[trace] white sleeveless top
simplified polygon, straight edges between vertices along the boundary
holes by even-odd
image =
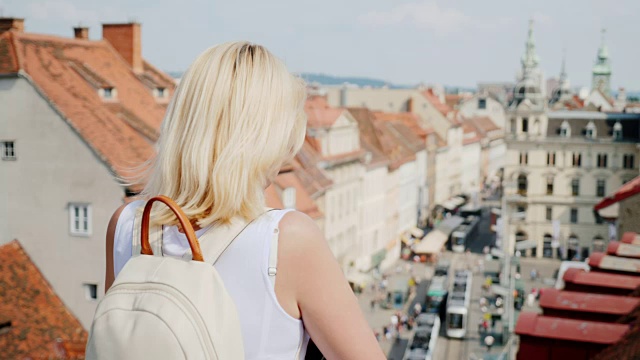
[[[215,266],[237,308],[242,330],[245,356],[246,360],[304,359],[309,339],[301,320],[291,317],[278,303],[273,286],[268,277],[268,262],[270,250],[270,239],[281,219],[289,210],[274,210],[263,215],[250,224],[232,243],[216,262]],[[136,201],[127,205],[122,211],[117,223],[114,241],[114,271],[116,277],[131,256],[132,248],[133,225],[136,209],[144,205],[144,201]],[[179,232],[175,225],[163,228],[163,250],[165,255],[181,257],[190,249],[185,235]],[[196,231],[196,236],[201,237],[207,228]]]

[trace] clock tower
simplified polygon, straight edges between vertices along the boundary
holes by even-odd
[[[598,51],[597,59],[593,67],[592,74],[592,91],[599,90],[607,96],[610,96],[610,88],[611,68],[608,50],[607,46],[605,44],[605,36],[606,30],[602,29],[602,40],[601,45]]]

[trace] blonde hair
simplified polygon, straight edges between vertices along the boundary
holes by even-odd
[[[165,115],[157,145],[157,156],[151,161],[147,176],[147,184],[141,195],[147,197],[165,195],[177,201],[191,221],[202,227],[217,222],[225,223],[237,215],[249,221],[264,210],[264,189],[283,164],[293,158],[303,144],[306,127],[306,118],[304,114],[305,86],[302,80],[289,73],[284,64],[264,47],[246,42],[231,42],[209,48],[196,59],[183,76]],[[154,210],[154,221],[161,224],[177,224],[174,215],[163,206]]]

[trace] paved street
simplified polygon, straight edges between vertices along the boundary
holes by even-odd
[[[489,230],[490,212],[487,207],[483,212],[479,230],[475,238],[467,245],[473,253],[460,253],[446,252],[441,255],[451,261],[450,274],[457,269],[469,269],[474,271],[471,296],[470,314],[468,319],[466,336],[463,340],[448,339],[445,335],[445,326],[443,322],[435,353],[434,360],[454,360],[481,359],[486,358],[487,352],[486,346],[482,345],[478,328],[483,318],[483,314],[480,308],[480,299],[483,295],[482,285],[485,279],[483,274],[478,267],[479,260],[484,258],[482,251],[484,247],[492,245],[495,240],[495,235]],[[524,287],[525,294],[530,293],[533,288],[548,287],[543,279],[550,279],[560,264],[558,260],[546,259],[520,258],[520,272]],[[381,334],[380,343],[386,355],[393,348],[394,340],[388,340],[384,339],[383,327],[391,323],[391,316],[398,310],[392,309],[381,309],[377,306],[372,311],[371,301],[375,295],[370,287],[358,296],[360,304],[373,330]],[[423,279],[424,283],[417,287],[427,288],[433,273],[433,266],[429,265],[398,260],[397,265],[386,273],[390,284],[396,278],[407,273],[407,265],[415,275]],[[418,299],[413,297],[404,306],[403,313],[411,308]],[[491,354],[496,355],[504,350],[503,346],[497,345],[492,347]],[[540,311],[536,303],[531,308],[525,303],[522,311]],[[412,336],[411,332],[404,331],[399,336],[404,340],[410,340]],[[538,279],[534,281],[530,279],[530,271],[535,268],[538,273]],[[497,320],[495,330],[500,332],[502,324]],[[407,341],[402,341],[396,348],[407,346]],[[398,274],[397,269],[401,270]]]

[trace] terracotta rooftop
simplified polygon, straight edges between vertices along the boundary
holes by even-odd
[[[627,325],[568,319],[544,316],[534,313],[523,312],[519,316],[515,329],[515,333],[521,336],[528,336],[551,339],[572,341],[586,343],[613,344],[622,338],[629,328]]]
[[[614,314],[622,316],[629,313],[640,304],[640,298],[622,296],[606,295],[567,291],[561,291],[554,288],[546,288],[542,293],[539,304],[542,309],[551,308],[566,311],[573,311]]]
[[[274,183],[281,191],[291,187],[295,189],[295,208],[299,211],[303,212],[313,219],[319,218],[323,215],[318,208],[317,205],[306,190],[297,174],[302,170],[295,171],[281,172],[275,179]]]
[[[349,111],[358,122],[359,130],[372,146],[376,146],[390,161],[389,170],[394,170],[406,163],[415,160],[415,153],[398,130],[398,126],[404,126],[398,121],[382,121],[377,119],[375,113],[365,108],[349,108]]]
[[[406,112],[394,113],[375,111],[374,115],[377,120],[384,121],[400,121],[407,127],[412,130],[413,133],[424,140],[430,134],[434,132],[434,130],[432,127],[424,128],[421,126],[422,122],[417,114]]]
[[[450,106],[445,103],[441,102],[439,97],[434,93],[433,89],[427,89],[422,92],[422,94],[439,112],[445,116],[446,116],[453,110]]]
[[[566,270],[563,276],[563,281],[583,285],[617,288],[629,290],[631,292],[640,286],[640,277],[631,275],[624,275],[595,272],[588,272],[582,269],[575,268],[571,268]]]
[[[343,109],[335,108],[330,107],[325,97],[316,95],[307,98],[304,108],[307,116],[308,126],[312,128],[326,128],[332,126],[344,111]]]
[[[21,74],[33,84],[60,115],[82,138],[111,171],[120,176],[131,175],[130,169],[149,159],[154,154],[153,143],[157,138],[158,130],[166,109],[166,103],[153,96],[154,88],[165,88],[170,98],[175,86],[172,79],[147,62],[143,62],[142,72],[134,72],[131,65],[105,40],[97,41],[27,33],[12,30],[0,34],[0,74]],[[112,99],[103,99],[99,94],[99,90],[107,87],[114,88],[117,95]]]
[[[84,359],[84,345],[87,339],[87,333],[79,322],[64,305],[27,254],[17,241],[15,240],[7,244],[0,246],[0,326],[5,327],[0,330],[0,358],[7,359]]]
[[[302,171],[298,171],[297,175],[306,192],[314,199],[324,193],[327,189],[331,187],[333,183],[331,179],[320,169],[318,167],[321,157],[311,143],[313,139],[309,137],[306,137],[302,147],[295,158],[295,162]]]

